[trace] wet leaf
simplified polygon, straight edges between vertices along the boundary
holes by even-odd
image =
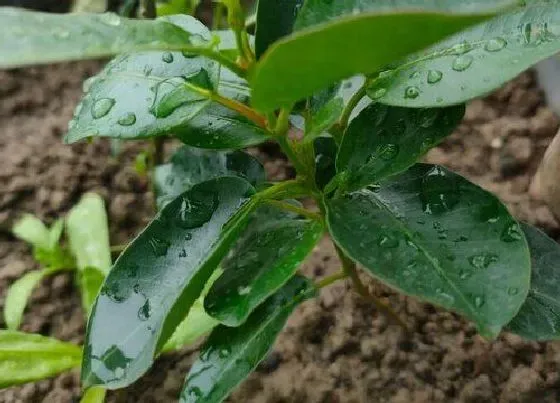
[[[261,206],[254,214],[249,226],[225,260],[221,264],[224,274],[215,282],[205,300],[205,307],[208,314],[227,326],[239,326],[245,322],[253,310],[284,285],[296,272],[301,264],[323,235],[324,230],[322,224],[314,220],[301,218],[296,214],[284,211],[274,206]]]
[[[16,8],[2,7],[0,11],[0,23],[3,35],[0,45],[0,67],[5,68],[35,64],[105,57],[128,52],[156,50],[186,50],[194,48],[191,40],[199,33],[186,30],[184,26],[179,26],[165,19],[159,19],[155,21],[127,19],[111,13],[101,14],[55,14],[30,11]]]
[[[165,206],[156,217],[123,252],[115,263],[108,276],[93,308],[88,327],[82,370],[82,381],[85,386],[100,385],[110,389],[126,386],[140,377],[151,365],[155,356],[187,314],[191,306],[200,295],[205,284],[245,225],[256,202],[247,200],[254,193],[253,186],[240,177],[222,177],[196,185]]]
[[[400,291],[455,311],[476,322],[480,332],[486,337],[495,337],[503,326],[515,316],[525,299],[529,288],[530,258],[526,240],[523,236],[512,238],[504,234],[518,225],[497,198],[463,178],[439,166],[418,164],[404,173],[389,178],[379,184],[348,194],[341,198],[327,200],[327,219],[330,231],[337,244],[353,259],[365,267],[368,273]],[[514,294],[508,291],[514,288],[519,291]]]
[[[174,153],[169,163],[156,167],[154,177],[154,188],[156,195],[159,210],[168,202],[198,183],[219,177],[229,175],[242,177],[254,186],[264,183],[265,177],[264,168],[256,158],[242,151],[217,151],[205,150],[187,146],[183,146]]]
[[[221,402],[258,364],[265,356],[270,349],[292,311],[298,304],[314,295],[315,289],[308,280],[300,276],[296,276],[275,294],[268,298],[249,318],[242,326],[235,328],[229,328],[222,325],[216,328],[211,334],[200,354],[199,358],[193,365],[187,377],[180,401],[184,403],[205,402]]]
[[[370,105],[359,114],[350,124],[344,135],[336,163],[338,172],[346,171],[345,182],[342,186],[346,189],[356,190],[388,176],[403,171],[412,165],[430,149],[436,145],[453,131],[463,117],[465,109],[463,105],[442,109],[415,109],[392,107],[374,103]]]
[[[517,334],[526,339],[543,341],[560,339],[560,294],[559,290],[560,278],[560,245],[540,230],[527,224],[522,224],[522,228],[529,245],[532,257],[531,285],[527,298],[516,316],[507,326],[507,330]],[[503,234],[509,239],[516,239],[523,236],[519,228],[514,226]],[[517,288],[510,288],[509,292],[513,294],[519,293]]]
[[[81,348],[75,345],[39,335],[6,330],[0,330],[0,388],[4,388],[51,377],[71,369],[79,367],[81,358]]]
[[[411,107],[421,107],[442,106],[461,103],[473,98],[481,96],[499,87],[536,63],[553,55],[560,51],[560,10],[556,2],[534,2],[528,6],[497,17],[466,31],[455,35],[395,65],[395,69],[383,78],[374,81],[369,90],[369,95],[384,93],[376,99],[387,104]]]

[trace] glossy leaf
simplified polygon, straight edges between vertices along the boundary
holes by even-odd
[[[536,340],[555,340],[560,339],[560,294],[559,290],[560,276],[560,245],[540,230],[527,224],[521,224],[528,242],[532,257],[532,264],[531,285],[528,296],[517,315],[507,326],[507,330],[520,335],[525,339]],[[518,237],[518,233],[512,231],[511,236]]]
[[[489,15],[475,14],[456,15],[427,12],[407,11],[409,12],[380,14],[370,13],[349,16],[321,25],[320,29],[313,27],[299,31],[273,45],[259,61],[252,76],[251,82],[253,87],[252,102],[253,106],[262,111],[269,112],[280,106],[288,106],[335,82],[361,73],[370,74],[382,68],[386,65],[407,55],[418,51],[438,41],[447,36],[486,19]],[[421,35],[411,35],[411,32],[421,32]]]
[[[306,120],[305,137],[305,141],[310,141],[324,133],[339,120],[344,108],[344,103],[343,98],[337,97],[329,100],[323,105]]]
[[[315,290],[308,280],[300,276],[296,276],[275,294],[270,297],[252,314],[244,325],[236,328],[229,328],[222,325],[216,328],[211,334],[200,354],[199,359],[193,364],[187,378],[180,402],[184,403],[206,402],[204,403],[220,402],[250,373],[265,356],[272,346],[277,336],[282,329],[288,317],[296,306],[304,300],[314,295]]]
[[[553,55],[560,51],[560,9],[556,2],[535,2],[534,4],[488,21],[465,32],[460,33],[417,54],[396,65],[393,73],[374,81],[369,90],[371,96],[378,95],[377,100],[386,104],[414,107],[442,106],[461,103],[473,98],[481,96],[499,87],[536,63]]]
[[[223,177],[196,185],[165,206],[152,222],[124,251],[116,261],[108,276],[93,308],[88,326],[82,370],[82,381],[85,386],[100,385],[110,389],[126,386],[140,377],[151,365],[154,357],[187,314],[191,306],[200,295],[205,284],[245,225],[255,202],[247,200],[254,191],[251,185],[242,178],[232,177]]]
[[[83,395],[80,401],[80,403],[103,403],[105,402],[106,390],[101,388],[95,387],[86,390]]]
[[[81,356],[81,349],[75,345],[39,335],[13,331],[0,330],[0,389],[29,382],[45,379],[74,368],[79,367]]]
[[[242,177],[254,186],[261,184],[265,179],[264,168],[256,158],[242,151],[210,151],[187,146],[183,146],[174,153],[169,163],[156,167],[154,175],[154,189],[156,194],[158,208],[162,208],[165,204],[198,183],[219,177],[229,175]]]
[[[344,182],[341,186],[345,189],[356,190],[388,176],[403,171],[412,165],[431,148],[436,145],[453,131],[463,117],[465,109],[463,105],[442,109],[413,109],[393,107],[374,103],[370,105],[359,114],[350,124],[344,135],[336,163],[338,172],[346,171]]]
[[[342,198],[327,200],[327,218],[330,231],[337,244],[353,259],[365,267],[368,272],[398,290],[460,313],[476,322],[481,333],[487,337],[495,337],[503,326],[508,323],[519,310],[528,292],[530,276],[530,258],[527,243],[517,223],[496,197],[461,177],[438,166],[419,164],[402,174],[394,176],[375,186],[351,193]]]
[[[272,206],[262,206],[254,214],[249,226],[235,247],[221,265],[225,273],[214,283],[205,299],[205,307],[208,314],[227,326],[239,326],[245,322],[253,310],[285,284],[296,272],[301,264],[323,235],[323,227],[321,223],[310,219],[299,218],[297,214],[291,213]]]
[[[285,1],[269,0],[258,0],[256,20],[256,33],[255,50],[257,58],[260,58],[263,53],[268,49],[268,47],[279,39],[291,33],[293,28],[298,11],[304,3],[304,0],[289,0]]]
[[[39,283],[49,272],[48,270],[38,270],[27,273],[12,284],[7,291],[4,304],[4,320],[9,330],[17,330],[20,326],[25,308],[33,290]]]
[[[315,160],[315,180],[318,187],[322,189],[326,186],[336,173],[335,160],[336,162],[336,155],[338,150],[335,142],[332,137],[319,137],[314,140]]]
[[[0,68],[14,67],[32,64],[105,57],[127,52],[155,50],[186,50],[194,48],[191,40],[193,35],[177,25],[163,19],[152,21],[127,19],[111,13],[101,14],[55,14],[35,12],[16,8],[1,7],[0,12],[0,24],[3,34],[0,50]]]

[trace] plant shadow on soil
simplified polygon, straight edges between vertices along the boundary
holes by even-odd
[[[505,334],[489,345],[476,334],[474,326],[453,314],[396,294],[382,286],[374,286],[376,294],[393,305],[415,333],[406,335],[353,293],[348,284],[342,283],[323,290],[317,300],[307,302],[296,311],[271,352],[253,375],[236,390],[229,402],[389,402],[393,403],[428,402],[560,402],[560,343],[525,343],[517,336]],[[28,248],[8,233],[13,221],[24,212],[33,213],[48,221],[67,212],[85,191],[94,191],[103,195],[109,208],[112,244],[127,242],[152,216],[152,202],[148,182],[133,171],[134,155],[148,145],[142,142],[123,144],[119,160],[112,158],[108,141],[64,146],[62,140],[66,125],[81,94],[82,81],[100,68],[99,62],[65,64],[0,72],[0,295],[4,295],[8,286],[25,272],[36,268]],[[560,228],[546,207],[528,196],[528,186],[545,149],[558,129],[559,122],[543,104],[542,94],[536,89],[532,74],[526,73],[488,97],[470,103],[464,123],[443,144],[430,152],[426,159],[449,167],[498,195],[518,218],[538,225],[557,238]],[[83,342],[84,325],[79,300],[70,275],[61,274],[45,281],[34,293],[22,329],[75,342]],[[123,393],[111,393],[108,402],[176,402],[186,373],[197,354],[195,348],[161,358],[145,377]],[[0,391],[0,402],[71,402],[79,400],[78,373],[71,373],[49,380]],[[324,239],[306,262],[303,273],[318,279],[339,269],[332,246]],[[292,174],[291,170],[273,146],[268,145],[252,151],[263,161],[270,176],[280,180]]]

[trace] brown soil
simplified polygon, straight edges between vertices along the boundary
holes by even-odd
[[[500,402],[560,402],[560,343],[528,343],[507,333],[489,345],[476,335],[475,328],[455,315],[395,294],[380,286],[375,287],[376,293],[392,305],[415,331],[411,336],[391,324],[371,306],[356,297],[347,284],[342,283],[323,290],[320,297],[301,306],[293,316],[271,353],[252,376],[230,397],[232,402]],[[14,239],[8,232],[13,220],[24,212],[31,212],[49,221],[65,212],[89,189],[105,196],[110,214],[112,242],[116,244],[124,242],[140,229],[151,215],[151,196],[146,179],[135,174],[132,164],[135,154],[147,145],[140,143],[123,144],[123,153],[117,158],[111,157],[108,141],[66,146],[60,141],[74,106],[81,95],[81,81],[99,68],[97,62],[0,72],[0,282],[0,295],[23,273],[36,267],[26,246]],[[469,107],[465,121],[443,145],[431,151],[427,159],[450,167],[497,194],[518,218],[537,224],[556,237],[560,232],[560,226],[542,204],[532,199],[528,193],[529,181],[560,122],[546,108],[530,74],[525,74],[484,100],[474,101]],[[22,329],[76,342],[82,342],[84,326],[79,300],[70,275],[58,275],[46,281],[34,294]],[[112,393],[109,402],[175,402],[189,366],[197,356],[194,349],[161,358],[150,373],[124,393]],[[0,402],[71,402],[79,398],[78,374],[72,373],[55,379],[0,391]],[[324,240],[315,250],[303,270],[307,275],[318,278],[337,269],[338,264],[328,241]],[[286,165],[270,146],[256,152],[266,164],[269,174],[277,178],[287,175]]]

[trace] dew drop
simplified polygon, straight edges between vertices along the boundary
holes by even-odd
[[[427,83],[432,84],[438,83],[442,79],[443,75],[443,74],[441,71],[437,70],[429,70],[427,74]]]
[[[218,354],[220,358],[227,358],[230,354],[230,349],[228,348],[224,348],[220,349]]]
[[[387,91],[387,89],[385,88],[378,88],[370,94],[370,96],[373,100],[377,100],[381,98],[386,95]]]
[[[174,61],[174,57],[172,53],[170,52],[165,52],[162,56],[162,61],[166,63],[172,63]]]
[[[203,394],[200,388],[195,386],[194,387],[190,387],[187,391],[187,398],[190,400],[194,399],[195,401],[199,399]]]
[[[144,304],[140,308],[138,312],[138,317],[141,321],[145,321],[148,320],[151,314],[151,309],[150,305],[149,300],[146,300]]]
[[[452,64],[452,69],[459,72],[467,70],[472,64],[473,60],[473,57],[469,55],[463,55],[456,57]]]
[[[108,114],[115,104],[115,100],[111,98],[102,98],[94,102],[91,111],[93,119],[98,119],[103,117]]]
[[[505,48],[507,44],[506,40],[500,37],[496,37],[487,41],[484,47],[485,50],[489,52],[498,52]]]
[[[413,99],[417,98],[420,94],[420,90],[415,86],[410,86],[405,89],[405,98],[412,99]]]
[[[450,49],[452,54],[458,55],[462,55],[469,52],[473,49],[472,45],[466,41],[462,41],[462,42],[455,45]]]
[[[421,75],[421,73],[417,71],[415,71],[413,72],[409,75],[410,80],[411,79],[416,79],[420,77]]]
[[[178,213],[178,218],[177,225],[184,229],[191,229],[200,227],[210,220],[218,205],[217,195],[213,193],[200,192],[191,193],[188,197],[183,198],[180,209]]]
[[[155,256],[158,257],[165,256],[170,246],[170,242],[166,240],[159,239],[159,238],[154,237],[149,240],[149,243]]]
[[[480,308],[485,304],[485,298],[482,296],[475,296],[474,301],[474,303],[475,307]]]
[[[251,291],[251,287],[249,286],[238,287],[237,291],[239,295],[246,295],[250,293]]]
[[[475,268],[480,270],[488,268],[490,264],[495,262],[498,260],[498,256],[494,254],[484,252],[480,254],[474,255],[468,258],[469,263]]]
[[[501,234],[501,240],[505,242],[514,242],[522,239],[524,237],[523,236],[520,229],[518,224],[514,222],[512,222],[505,227]]]
[[[381,235],[378,239],[377,243],[380,247],[388,249],[392,249],[398,247],[399,243],[399,241],[397,238],[388,236],[386,235]]]
[[[425,128],[429,128],[433,126],[439,114],[439,110],[434,108],[430,108],[428,109],[424,109],[420,110],[419,115],[419,123],[421,127]]]
[[[121,117],[117,122],[119,125],[124,126],[130,126],[135,124],[136,122],[136,116],[134,113],[130,112]]]
[[[398,155],[399,151],[399,146],[395,144],[391,143],[387,144],[385,144],[379,147],[376,153],[377,157],[378,156],[383,160],[388,161],[392,160]]]
[[[186,241],[190,241],[192,238],[192,234],[190,233],[186,233],[184,237]]]
[[[181,249],[183,250],[179,253],[179,257],[183,257],[181,258],[187,257],[187,253],[185,249]]]
[[[519,293],[519,289],[516,287],[510,287],[508,290],[508,295],[513,296],[518,294]]]
[[[420,194],[423,207],[423,211],[428,214],[440,214],[451,210],[459,203],[460,197],[460,192],[455,177],[448,175],[440,166],[435,166],[423,177]],[[433,225],[435,229],[436,221]]]
[[[136,283],[138,284],[134,284],[133,287],[133,291],[138,294],[139,292],[140,294],[140,284]]]
[[[469,271],[465,270],[461,270],[459,274],[460,279],[464,280],[468,279],[471,275],[472,273]]]

